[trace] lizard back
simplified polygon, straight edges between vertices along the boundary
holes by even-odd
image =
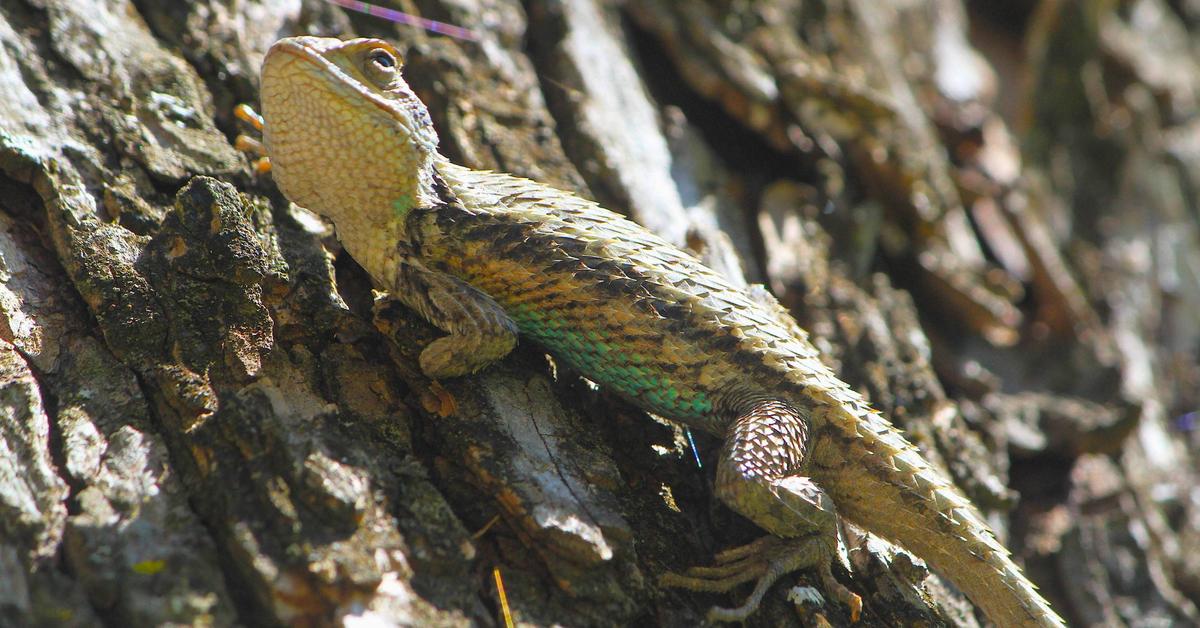
[[[726,415],[732,400],[784,392],[797,369],[822,369],[815,349],[781,320],[780,316],[692,256],[632,222],[589,201],[517,177],[474,171],[442,162],[438,169],[460,201],[427,210],[416,210],[410,215],[408,231],[422,258],[441,271],[455,275],[496,299],[524,333],[589,378],[659,415],[722,435],[725,427],[715,417]],[[611,309],[612,301],[626,304],[625,308]]]

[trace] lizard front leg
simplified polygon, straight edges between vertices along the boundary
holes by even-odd
[[[781,400],[762,400],[750,403],[731,425],[718,465],[715,483],[716,494],[730,507],[774,535],[717,555],[717,566],[693,568],[684,574],[667,574],[661,582],[665,585],[708,591],[725,592],[742,583],[757,579],[756,587],[741,607],[731,609],[716,607],[709,612],[709,619],[716,621],[741,621],[753,613],[772,584],[783,575],[801,569],[815,568],[826,589],[850,607],[852,617],[856,620],[861,609],[861,599],[834,579],[829,568],[837,553],[837,519],[832,500],[810,479],[798,474],[806,454],[809,414]]]
[[[402,247],[392,292],[393,297],[415,310],[431,323],[449,334],[429,344],[419,356],[419,365],[425,375],[434,379],[462,376],[476,372],[507,355],[517,345],[518,327],[493,298],[456,277],[428,269],[415,256],[405,255]]]

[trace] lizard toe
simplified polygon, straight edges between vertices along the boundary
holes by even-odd
[[[440,417],[445,417],[449,416],[457,411],[457,402],[452,394],[448,391],[436,380],[430,380],[428,389],[421,393],[420,399],[425,410],[430,413]]]
[[[721,552],[716,556],[715,565],[707,567],[694,567],[681,574],[669,573],[660,578],[660,585],[709,592],[727,592],[746,582],[755,581],[755,588],[741,606],[735,608],[713,607],[707,615],[707,620],[715,622],[733,622],[745,620],[757,610],[765,594],[778,579],[787,574],[802,569],[815,569],[826,592],[849,608],[852,621],[857,621],[862,609],[861,598],[837,581],[832,575],[830,567],[837,547],[821,534],[806,537],[786,539],[772,536],[764,537],[750,544]]]

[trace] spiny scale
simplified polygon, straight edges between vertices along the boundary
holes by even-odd
[[[641,227],[594,204],[521,179],[446,165],[438,169],[461,202],[411,214],[409,231],[420,244],[422,254],[446,272],[458,276],[495,298],[526,334],[589,377],[658,414],[722,435],[726,426],[714,423],[714,404],[724,397],[774,393],[789,380],[789,363],[823,369],[810,345],[793,336],[756,302],[700,262]]]

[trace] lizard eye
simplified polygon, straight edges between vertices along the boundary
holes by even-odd
[[[361,62],[361,71],[365,79],[377,89],[388,89],[398,77],[400,62],[400,58],[387,46],[377,46],[366,50]]]
[[[373,65],[385,70],[390,70],[395,68],[397,64],[396,58],[386,50],[380,48],[376,48],[369,53],[368,58]]]

